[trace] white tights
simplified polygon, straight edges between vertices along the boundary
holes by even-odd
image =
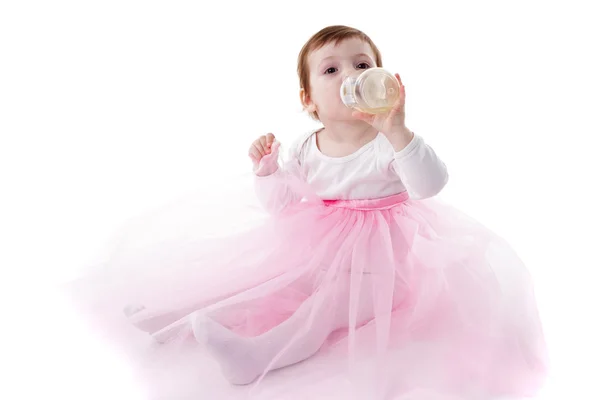
[[[326,286],[322,286],[314,293],[285,321],[259,336],[249,337],[241,336],[222,325],[209,316],[203,314],[194,320],[193,328],[196,339],[205,345],[221,366],[224,375],[232,384],[249,384],[258,378],[263,372],[282,368],[303,361],[316,353],[335,330],[346,328],[355,323],[356,328],[374,319],[374,295],[379,294],[372,287],[382,288],[387,284],[375,281],[382,278],[369,274],[363,274],[360,283],[358,300],[355,306],[355,321],[350,321],[351,316],[350,274]],[[162,336],[168,336],[170,332],[156,333],[160,329],[194,312],[194,308],[148,317],[138,312],[144,307],[128,309],[126,313],[138,328],[154,334],[159,342]],[[392,307],[398,304],[399,296],[395,293]],[[217,320],[219,311],[216,310],[213,315]]]
[[[350,281],[349,276],[344,281],[335,283],[330,289],[322,288],[306,300],[290,318],[263,334],[253,337],[243,337],[231,331],[208,316],[197,319],[194,325],[194,334],[199,341],[205,343],[211,353],[219,363],[226,378],[233,384],[247,384],[252,382],[264,372],[281,368],[303,361],[316,353],[332,332],[342,328],[348,328],[350,324]],[[356,305],[356,329],[374,318],[373,276],[365,274],[361,280],[359,301]]]

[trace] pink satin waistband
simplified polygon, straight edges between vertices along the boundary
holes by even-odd
[[[402,192],[402,193],[383,198],[359,200],[323,200],[324,204],[328,206],[358,210],[384,210],[393,208],[405,202],[410,198],[407,192]]]

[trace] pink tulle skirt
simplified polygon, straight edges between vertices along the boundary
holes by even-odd
[[[357,201],[304,201],[231,236],[132,250],[114,256],[105,268],[71,284],[67,289],[92,325],[131,362],[151,399],[449,399],[491,399],[495,396],[533,396],[543,384],[548,368],[546,348],[530,276],[521,261],[505,241],[459,211],[435,199],[414,201],[404,193],[387,198]],[[244,385],[233,385],[227,381],[241,367],[252,379]],[[128,318],[122,310],[129,305]]]

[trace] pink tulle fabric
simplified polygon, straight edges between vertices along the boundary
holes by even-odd
[[[131,362],[151,399],[422,399],[491,399],[495,396],[533,396],[542,387],[548,367],[545,343],[530,276],[522,262],[507,243],[473,219],[436,199],[411,200],[405,192],[388,198],[354,201],[323,201],[314,196],[289,207],[278,215],[262,218],[250,228],[226,237],[200,239],[114,253],[107,266],[71,284],[67,290],[93,326]],[[262,337],[272,337],[259,378],[247,386],[233,386],[222,377],[218,365],[197,338],[207,316],[238,336],[258,341]],[[130,303],[145,306],[136,325],[154,333],[149,336],[133,326],[121,310]],[[288,357],[293,365],[277,368]],[[304,361],[291,353],[305,351]]]

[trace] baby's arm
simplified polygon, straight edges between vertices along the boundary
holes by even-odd
[[[288,184],[286,177],[290,172],[280,166],[278,161],[279,149],[279,143],[276,142],[273,146],[273,152],[263,157],[255,173],[255,190],[260,203],[265,210],[271,214],[277,214],[287,207],[301,201],[301,195],[293,191]],[[293,147],[290,152],[290,164],[285,164],[290,166],[295,163],[299,163],[298,154]]]
[[[423,199],[435,196],[444,188],[448,180],[448,174],[446,166],[436,154],[432,148],[426,144],[421,137],[414,135],[412,141],[402,150],[394,154],[393,168],[400,177],[412,198]]]

